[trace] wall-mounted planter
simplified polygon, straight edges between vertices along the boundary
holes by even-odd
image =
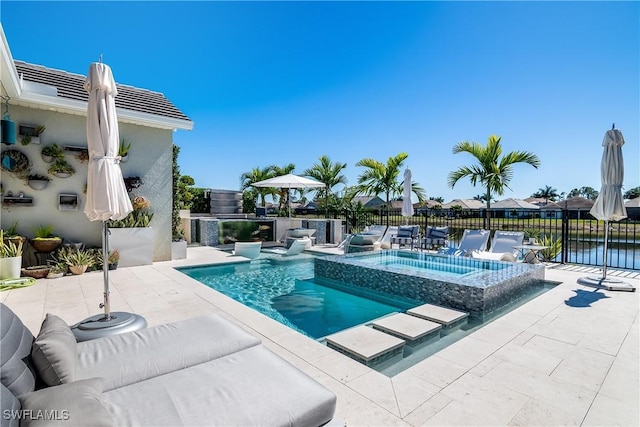
[[[71,173],[59,172],[55,172],[52,174],[56,177],[61,178],[67,178],[71,176],[72,175]]]
[[[35,190],[42,190],[46,188],[49,184],[48,180],[29,179],[28,182],[29,187]]]
[[[19,197],[7,196],[2,198],[2,204],[4,205],[17,206],[32,206],[33,204],[33,198],[29,197]]]
[[[118,265],[121,267],[126,267],[142,265],[151,265],[153,261],[153,229],[150,227],[137,227],[135,228],[109,228],[110,235],[109,238],[109,248],[118,250],[120,255]]]
[[[54,157],[52,156],[41,154],[41,156],[42,160],[46,163],[52,163],[54,161]]]
[[[77,211],[79,203],[78,202],[78,196],[75,194],[68,194],[61,193],[59,196],[59,202],[58,209],[61,211]]]

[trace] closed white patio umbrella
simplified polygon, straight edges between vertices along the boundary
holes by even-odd
[[[601,178],[602,184],[601,191],[589,213],[596,218],[605,222],[604,248],[602,277],[586,277],[578,279],[578,283],[593,287],[604,288],[610,290],[620,290],[635,291],[635,287],[618,279],[607,277],[608,235],[610,221],[618,221],[627,217],[622,194],[622,186],[624,178],[624,168],[622,148],[625,142],[622,134],[615,126],[606,132],[602,144],[604,148],[601,164]]]
[[[293,188],[321,188],[326,187],[324,183],[308,178],[292,174],[286,174],[254,183],[251,185],[255,187],[263,187],[283,188],[289,191]],[[291,199],[289,194],[288,200],[289,218],[291,215]]]
[[[404,172],[403,179],[404,177],[403,188],[403,193],[402,216],[407,217],[407,224],[410,217],[414,215],[414,210],[413,205],[411,200],[412,186],[411,179],[412,181],[412,174],[411,170],[407,167]]]
[[[91,63],[84,87],[89,93],[87,115],[87,138],[89,157],[87,181],[87,197],[84,212],[90,221],[102,221],[103,237],[102,243],[104,287],[104,302],[100,306],[104,308],[104,315],[93,316],[73,326],[74,334],[79,341],[145,328],[146,322],[142,317],[129,313],[119,312],[111,313],[109,298],[109,276],[108,263],[109,245],[107,220],[117,220],[125,218],[133,209],[127,193],[119,163],[118,149],[119,145],[119,132],[114,98],[117,94],[117,88],[110,67],[104,63]]]

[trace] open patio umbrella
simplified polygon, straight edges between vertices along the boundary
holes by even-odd
[[[117,220],[125,218],[133,209],[127,193],[119,163],[118,149],[119,145],[119,132],[114,98],[117,94],[117,88],[110,67],[101,62],[91,64],[84,86],[89,94],[87,114],[87,138],[89,157],[87,181],[87,197],[84,212],[90,221],[102,221],[103,238],[102,243],[104,287],[104,301],[101,305],[104,309],[104,315],[97,315],[83,321],[73,327],[77,340],[91,339],[146,327],[146,322],[141,316],[122,312],[110,313],[108,261],[109,247],[107,220]]]
[[[622,133],[614,127],[606,132],[602,144],[604,148],[601,164],[601,177],[602,185],[601,190],[590,212],[596,219],[605,221],[603,266],[602,277],[586,277],[578,279],[579,283],[589,286],[614,290],[624,290],[635,291],[634,287],[618,279],[607,277],[608,234],[610,221],[618,221],[627,217],[626,209],[623,202],[622,187],[624,176],[624,168],[622,150],[622,146],[625,142]]]
[[[286,174],[254,183],[251,185],[255,187],[269,187],[286,189],[289,191],[293,188],[321,188],[326,187],[324,183],[304,177],[292,174]],[[291,199],[289,193],[288,202],[289,217],[291,217]]]
[[[411,170],[407,167],[404,172],[403,193],[402,216],[407,217],[406,221],[409,222],[409,217],[413,216],[414,212],[413,205],[411,200],[412,186],[411,179],[412,181],[412,174]]]

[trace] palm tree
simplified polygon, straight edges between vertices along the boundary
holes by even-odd
[[[548,185],[547,184],[544,188],[540,188],[537,192],[532,195],[532,197],[541,198],[545,199],[545,204],[548,204],[549,201],[555,202],[560,196],[555,188]]]
[[[275,177],[292,173],[295,168],[295,164],[290,163],[282,167],[275,165],[270,166],[272,173],[272,177]],[[278,189],[272,189],[273,192],[279,195],[279,210],[282,210],[284,207],[289,205],[289,199],[290,195],[289,193],[289,189],[285,188],[280,188]]]
[[[466,141],[456,144],[453,148],[453,154],[466,152],[475,157],[478,162],[471,166],[464,166],[450,173],[448,177],[448,184],[452,189],[460,179],[468,176],[473,186],[479,183],[485,186],[487,206],[485,228],[490,229],[490,205],[493,193],[502,195],[513,177],[513,165],[517,163],[527,163],[537,169],[540,165],[540,160],[534,153],[519,151],[510,152],[502,156],[501,137],[495,135],[491,135],[486,146],[473,142]]]
[[[358,182],[359,192],[372,196],[383,194],[385,195],[385,205],[390,207],[390,201],[392,196],[396,197],[401,195],[403,183],[398,181],[401,167],[408,156],[406,152],[402,152],[393,157],[389,157],[385,164],[371,158],[367,158],[357,161],[356,166],[361,166],[366,168],[358,178]],[[423,202],[425,198],[425,191],[416,182],[412,182],[412,191],[418,198],[419,202]],[[389,218],[387,215],[387,227],[389,224]]]
[[[338,162],[333,163],[328,156],[322,155],[319,159],[319,163],[315,163],[312,167],[305,170],[302,174],[325,184],[325,187],[318,190],[319,195],[324,198],[325,218],[327,213],[329,197],[332,193],[332,189],[335,185],[342,184],[347,184],[347,179],[342,172],[347,166],[347,164]]]
[[[262,168],[257,167],[251,170],[253,171],[243,173],[240,178],[241,182],[241,190],[246,190],[250,188],[255,183],[273,177],[272,167],[268,167]],[[261,202],[261,206],[265,208],[265,199],[266,195],[274,194],[274,188],[264,188],[254,187],[252,191],[254,191],[260,196]]]

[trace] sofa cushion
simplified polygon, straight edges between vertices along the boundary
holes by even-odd
[[[448,237],[448,227],[429,227],[427,238],[433,239],[435,240],[444,239]]]
[[[19,396],[35,390],[36,378],[29,367],[31,348],[34,338],[32,334],[29,330],[15,314],[12,310],[0,302],[0,374],[1,384],[15,396]]]
[[[32,360],[40,376],[46,385],[53,386],[73,381],[77,357],[77,343],[73,334],[69,326],[59,317],[51,314],[47,314],[32,348]]]
[[[197,426],[208,425],[235,426],[320,426],[331,420],[335,412],[336,396],[322,385],[263,346],[259,345],[195,366],[124,387],[105,392],[104,399],[117,425],[125,424],[138,426],[181,425]]]
[[[42,426],[103,426],[108,427],[116,424],[104,405],[102,398],[102,386],[103,382],[101,378],[92,378],[52,387],[45,388],[28,394],[21,398],[23,417],[20,426],[31,426],[35,427]]]
[[[78,343],[78,356],[75,374],[76,380],[98,376],[105,379],[104,391],[141,381],[221,357],[234,352],[259,344],[260,340],[222,317],[215,314],[157,326],[137,331]]]

